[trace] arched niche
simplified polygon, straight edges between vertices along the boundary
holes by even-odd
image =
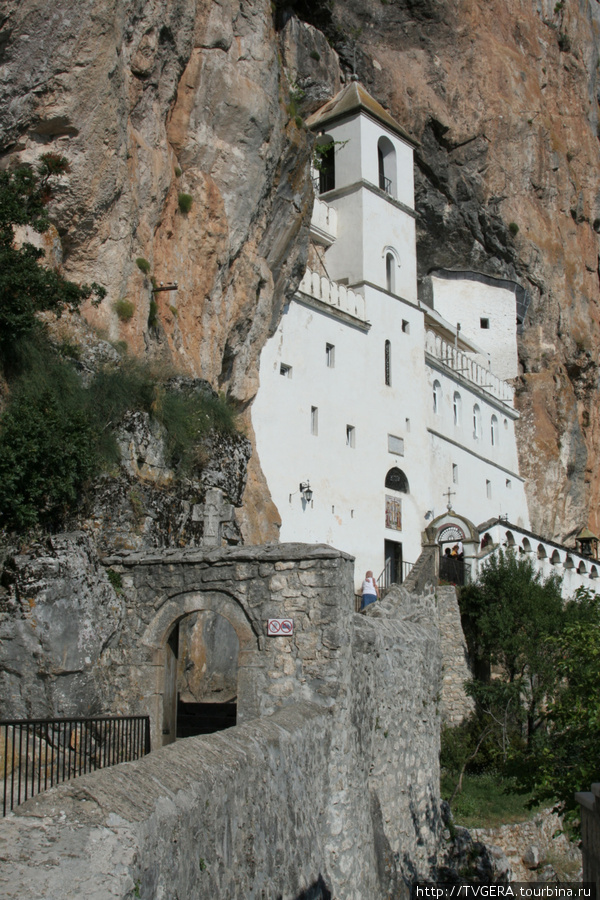
[[[567,555],[564,562],[564,568],[569,570],[575,568],[573,559],[572,558],[568,553]]]
[[[394,146],[389,138],[385,136],[381,136],[378,141],[377,149],[378,157],[378,165],[379,187],[392,197],[397,197],[397,171],[396,152]]]
[[[578,567],[577,566],[577,571],[579,575],[583,575],[587,574],[587,568],[584,562],[580,560]]]
[[[598,578],[598,572],[596,566],[592,566],[590,570],[589,578],[594,580]]]
[[[403,493],[410,494],[409,485],[407,477],[403,471],[398,467],[394,466],[387,472],[385,480],[385,488]]]
[[[433,411],[436,415],[441,412],[442,398],[442,391],[440,382],[436,379],[433,384]]]
[[[530,553],[532,549],[531,544],[528,538],[524,537],[522,541],[522,549],[524,553]]]
[[[505,533],[505,545],[509,548],[514,548],[516,543],[514,536],[510,530]]]
[[[537,557],[540,561],[547,558],[547,554],[546,549],[544,545],[540,543],[537,548]]]
[[[561,562],[560,555],[557,549],[554,549],[554,550],[550,558],[550,564],[553,565],[560,565]]]

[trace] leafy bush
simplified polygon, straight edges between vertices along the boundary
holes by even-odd
[[[45,340],[39,339],[20,345],[19,356],[23,373],[11,381],[10,401],[0,419],[0,528],[22,531],[38,526],[53,528],[59,526],[67,512],[77,504],[88,481],[105,468],[114,466],[120,459],[114,432],[128,410],[142,410],[160,421],[167,432],[167,448],[170,465],[181,473],[199,468],[204,462],[201,439],[212,430],[232,433],[235,429],[235,414],[226,399],[205,391],[184,394],[162,381],[166,374],[136,360],[126,359],[118,366],[107,366],[85,387],[68,361],[60,358]]]
[[[179,193],[178,198],[178,204],[180,211],[184,214],[189,213],[192,207],[193,203],[193,198],[190,194],[184,193]]]
[[[44,251],[28,243],[16,248],[14,230],[17,225],[29,226],[38,233],[44,233],[50,225],[46,206],[52,195],[52,180],[69,172],[68,160],[58,154],[48,153],[43,155],[36,171],[29,166],[21,166],[11,171],[0,170],[0,360],[6,372],[11,369],[13,348],[20,339],[41,328],[35,314],[41,311],[50,311],[58,317],[66,309],[76,311],[83,301],[93,295],[97,304],[105,295],[105,289],[96,284],[79,286],[65,279],[58,271],[40,266],[39,261],[45,256]]]
[[[0,525],[18,530],[28,529],[38,524],[51,527],[59,523],[67,509],[76,503],[81,487],[97,470],[97,432],[79,379],[68,364],[47,354],[29,354],[34,363],[26,375],[22,376],[13,388],[10,402],[0,421]]]
[[[511,234],[511,235],[516,236],[520,230],[518,224],[514,222],[510,222],[508,227]]]
[[[136,263],[141,272],[147,275],[151,270],[151,266],[148,260],[142,257],[136,258]]]
[[[135,311],[135,306],[132,301],[131,301],[126,298],[121,298],[112,305],[119,319],[124,322],[127,322],[131,320]]]
[[[180,167],[176,166],[174,169],[174,173],[176,177],[180,178],[182,174],[182,170]]]

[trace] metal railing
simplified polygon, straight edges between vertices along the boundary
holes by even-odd
[[[379,185],[380,189],[384,191],[391,196],[392,190],[392,183],[390,178],[386,177],[380,173],[379,178]]]
[[[387,559],[384,568],[377,580],[377,584],[380,590],[380,596],[393,584],[401,583],[405,581],[408,575],[412,569],[414,564],[409,562],[402,561],[401,567],[394,565],[392,559]],[[400,579],[397,578],[400,574]]]
[[[461,558],[442,555],[440,558],[439,569],[439,580],[458,586],[463,586],[471,583],[471,565]]]
[[[454,371],[459,373],[466,379],[507,404],[512,406],[514,402],[514,389],[509,383],[499,378],[465,352],[450,344],[429,329],[426,334],[425,350],[443,364]]]
[[[53,786],[95,770],[140,758],[150,752],[150,716],[103,717],[17,720],[0,720],[0,773],[3,778],[3,816],[28,799]]]

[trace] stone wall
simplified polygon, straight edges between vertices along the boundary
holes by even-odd
[[[461,722],[474,708],[474,703],[464,689],[464,682],[471,678],[466,642],[462,628],[456,588],[451,586],[439,586],[436,590],[439,624],[442,638],[443,668],[442,695],[442,717],[445,724],[455,725]]]
[[[582,848],[583,866],[583,881],[596,883],[596,892],[600,892],[600,783],[594,783],[591,792],[583,792],[576,794],[576,800],[580,803],[581,815]]]
[[[332,894],[350,900],[404,896],[406,880],[431,873],[440,829],[438,753],[441,654],[432,593],[421,597],[397,588],[366,617],[353,612],[353,560],[326,546],[281,545],[114,555],[98,568],[85,535],[66,535],[11,563],[12,581],[4,590],[6,632],[11,621],[19,638],[18,666],[5,677],[16,713],[19,698],[31,695],[29,715],[61,714],[58,665],[65,647],[79,647],[79,681],[90,690],[72,693],[70,712],[150,713],[154,748],[162,742],[166,641],[175,623],[203,609],[226,617],[239,638],[238,727],[209,737],[183,739],[137,762],[96,773],[35,798],[0,824],[0,842],[26,848],[27,864],[19,856],[5,868],[6,885],[21,898],[62,895],[95,897],[279,897],[318,900]],[[69,620],[68,636],[36,645],[26,665],[20,656],[49,621],[56,632],[63,612]],[[265,625],[270,618],[294,618],[293,636],[268,638]],[[87,596],[92,591],[101,608],[110,612],[111,629],[95,623]]]

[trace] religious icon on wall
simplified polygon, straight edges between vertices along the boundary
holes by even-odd
[[[402,527],[401,500],[395,497],[388,495],[385,496],[386,503],[385,522],[386,528],[401,531]]]

